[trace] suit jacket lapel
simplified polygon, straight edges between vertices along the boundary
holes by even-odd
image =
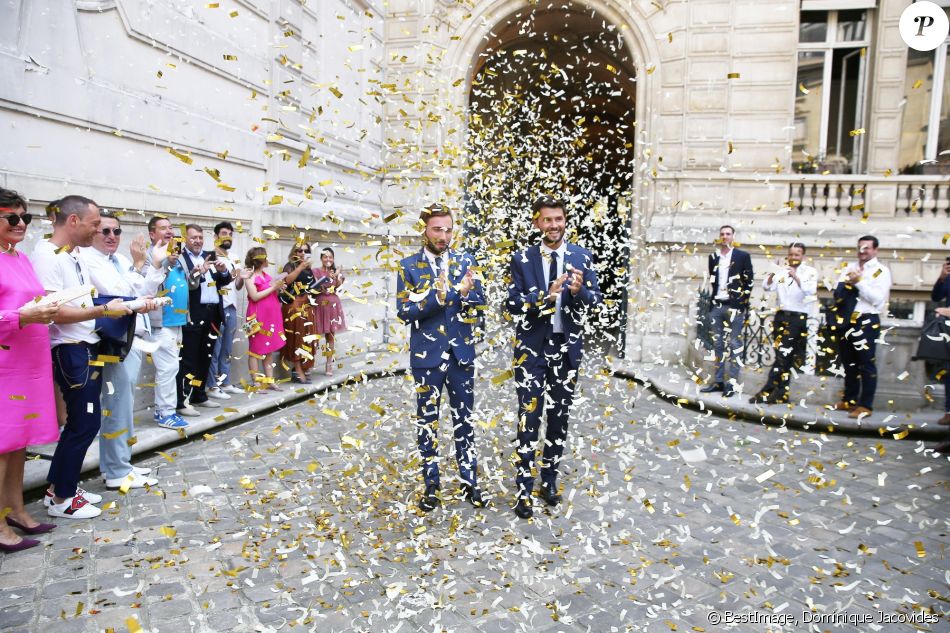
[[[528,248],[528,260],[532,263],[532,267],[535,272],[537,283],[537,288],[541,290],[547,290],[547,285],[543,260],[541,253],[541,247],[537,245]]]

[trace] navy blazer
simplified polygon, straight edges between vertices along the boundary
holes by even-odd
[[[460,364],[473,364],[475,357],[473,325],[478,321],[477,308],[486,305],[481,282],[475,279],[474,286],[465,297],[456,290],[469,268],[477,265],[473,257],[463,252],[448,251],[448,278],[450,282],[443,305],[438,302],[434,285],[436,277],[424,253],[422,249],[415,254],[401,260],[397,286],[396,305],[398,318],[410,326],[410,367],[424,369],[436,367],[446,362],[450,351]]]
[[[533,367],[542,362],[546,342],[552,337],[553,331],[552,317],[554,305],[544,299],[548,288],[546,268],[543,264],[540,245],[534,245],[513,255],[510,264],[511,281],[508,289],[507,310],[516,320],[516,339],[514,351],[515,362],[527,367]],[[593,256],[589,251],[575,244],[568,243],[563,263],[583,270],[583,283],[581,289],[575,297],[571,293],[566,282],[563,286],[561,300],[561,314],[569,361],[574,368],[578,367],[582,358],[583,330],[587,312],[603,300],[594,268]]]
[[[728,282],[729,306],[734,309],[747,310],[749,306],[751,294],[754,282],[754,273],[750,254],[745,251],[733,248],[728,275]],[[718,249],[709,255],[708,266],[712,284],[712,297],[715,298],[719,291],[718,269],[720,257],[720,253]]]

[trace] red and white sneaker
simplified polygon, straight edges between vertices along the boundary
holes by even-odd
[[[92,504],[99,504],[103,499],[101,495],[87,491],[77,486],[75,496],[84,498],[88,502]],[[48,489],[45,494],[43,502],[47,508],[53,505],[54,493]]]
[[[49,516],[53,517],[77,519],[88,519],[97,517],[101,514],[101,510],[87,501],[84,497],[77,495],[67,499],[61,504],[52,504],[47,507],[47,512]]]

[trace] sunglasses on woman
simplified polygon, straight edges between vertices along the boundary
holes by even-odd
[[[311,250],[305,250],[297,249],[296,251],[297,253],[306,254],[311,254]]]
[[[33,219],[33,215],[29,213],[24,213],[20,215],[13,213],[0,216],[6,220],[11,227],[18,226],[21,220],[25,225],[29,225]]]

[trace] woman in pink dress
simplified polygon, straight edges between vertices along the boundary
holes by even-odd
[[[262,247],[254,247],[249,250],[245,259],[245,267],[240,276],[248,281],[244,284],[249,298],[246,315],[246,330],[248,334],[249,350],[248,356],[249,370],[258,387],[279,391],[281,390],[274,381],[273,372],[277,354],[285,344],[282,309],[277,294],[286,287],[286,280],[284,275],[273,278],[264,270],[268,262],[266,250]],[[258,365],[259,359],[263,362],[263,376]]]
[[[335,334],[346,329],[345,317],[342,306],[342,302],[336,291],[346,281],[341,268],[338,272],[335,263],[335,256],[332,248],[326,247],[321,251],[321,259],[322,267],[313,269],[313,273],[315,280],[315,324],[316,332],[325,336],[326,342],[326,375],[333,375],[335,348]]]
[[[0,551],[13,552],[39,545],[38,540],[19,537],[10,527],[14,527],[27,534],[40,534],[52,530],[56,526],[36,521],[25,509],[22,492],[26,446],[57,441],[59,434],[53,388],[50,341],[47,327],[59,309],[58,305],[22,307],[45,293],[27,257],[16,250],[16,245],[23,240],[32,216],[26,212],[27,204],[16,192],[0,188],[0,400],[3,410],[0,420],[0,509],[9,509],[4,520],[0,520]]]

